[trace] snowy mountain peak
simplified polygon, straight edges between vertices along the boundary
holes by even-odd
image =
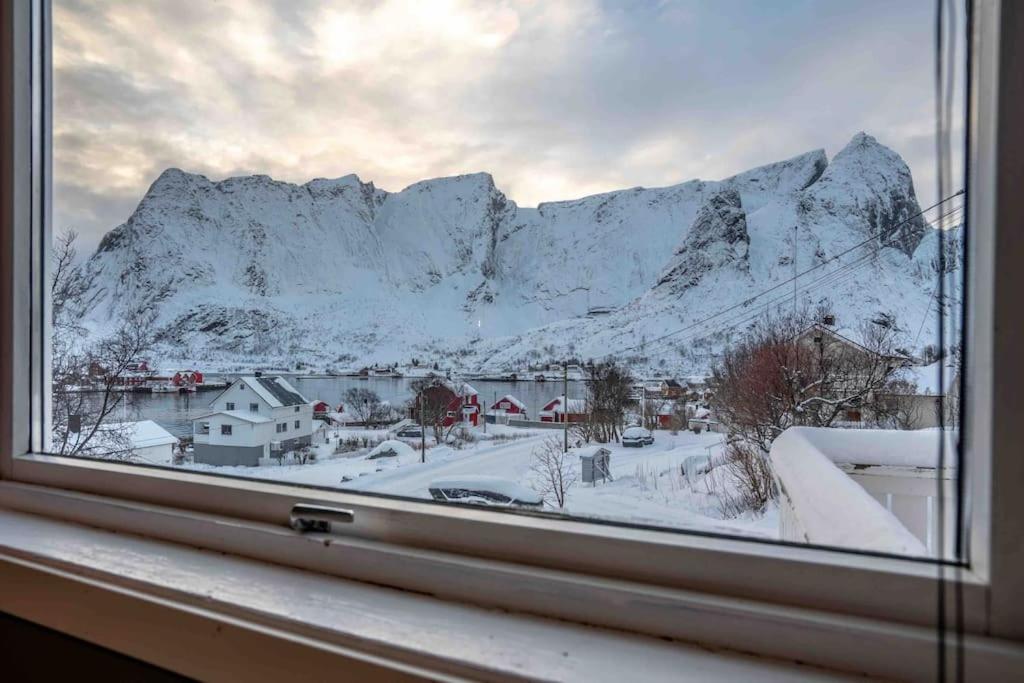
[[[874,237],[882,244],[895,246],[908,255],[912,254],[926,231],[926,223],[920,215],[921,209],[917,202],[910,170],[900,156],[871,136],[862,132],[857,134],[832,160],[821,176],[808,190],[808,197],[820,204],[821,209],[832,215],[855,215],[864,218],[863,224],[852,226],[859,229],[865,238]]]

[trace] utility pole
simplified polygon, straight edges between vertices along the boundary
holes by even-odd
[[[793,314],[794,322],[796,321],[797,311],[797,276],[798,272],[797,267],[797,253],[798,225],[794,224],[793,252],[792,258],[793,264]]]
[[[568,368],[568,364],[566,360],[563,364],[563,419],[564,453],[568,453],[568,419],[569,401],[567,387],[568,376],[567,372]]]
[[[641,394],[640,398],[641,410],[641,426],[646,428],[646,416],[645,412],[646,404],[646,385],[641,381]]]
[[[425,427],[423,407],[423,396],[424,390],[421,390],[418,397],[419,407],[419,412],[421,431],[421,463],[425,463]]]

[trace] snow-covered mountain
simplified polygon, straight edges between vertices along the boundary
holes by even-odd
[[[829,304],[843,324],[890,314],[911,340],[926,314],[934,316],[936,233],[920,216],[909,169],[897,154],[861,132],[830,161],[821,149],[718,181],[695,180],[664,188],[636,188],[530,208],[517,207],[485,173],[422,181],[393,194],[352,176],[293,185],[259,175],[216,181],[170,168],[155,181],[127,222],[111,231],[81,269],[87,325],[99,331],[138,308],[154,311],[159,341],[154,357],[217,368],[304,363],[325,369],[418,359],[466,369],[513,369],[570,355],[582,358],[620,356],[647,370],[701,371],[710,354],[743,328],[744,319],[783,304],[792,308],[793,286],[779,284],[814,265],[828,265],[796,281],[799,305]],[[833,257],[860,243],[867,243],[840,259]],[[742,305],[757,293],[773,287],[778,289]]]

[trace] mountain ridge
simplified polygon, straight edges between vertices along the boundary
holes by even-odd
[[[80,271],[86,325],[97,331],[111,326],[131,309],[154,312],[159,356],[221,368],[298,360],[323,368],[427,358],[465,369],[507,369],[568,355],[600,357],[626,347],[623,326],[634,331],[632,343],[697,317],[692,310],[742,301],[741,293],[772,285],[795,267],[811,266],[868,237],[878,236],[870,269],[829,295],[843,320],[860,318],[902,296],[891,313],[909,329],[929,307],[928,260],[915,258],[915,251],[930,229],[921,217],[909,169],[897,154],[862,132],[830,160],[820,149],[714,181],[694,180],[659,188],[633,188],[521,208],[484,172],[422,180],[392,193],[352,174],[295,185],[260,175],[213,180],[173,168],[163,171],[126,222],[108,233]],[[675,350],[670,357],[634,361],[650,371],[669,364],[693,371],[702,362]],[[587,318],[593,309],[612,310],[611,316]],[[808,296],[806,303],[822,304],[820,296]],[[856,303],[842,301],[861,290]]]

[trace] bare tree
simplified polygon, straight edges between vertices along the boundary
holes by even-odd
[[[828,331],[807,326],[805,317],[762,320],[744,340],[727,350],[712,372],[712,406],[734,439],[741,438],[767,452],[775,438],[788,427],[796,425],[829,426],[851,411],[882,410],[879,394],[889,382],[896,378],[903,365],[894,350],[894,328],[867,323],[860,327],[860,342],[842,339]]]
[[[564,509],[568,492],[577,480],[577,473],[575,463],[575,456],[563,451],[563,445],[561,439],[553,436],[547,438],[533,449],[530,469],[534,476],[534,486],[543,499],[550,501],[553,497],[559,509]]]
[[[732,442],[726,448],[726,463],[721,466],[732,484],[719,493],[721,511],[727,516],[735,516],[748,512],[760,514],[777,493],[770,463],[766,454],[744,442]]]
[[[52,357],[52,396],[51,431],[53,452],[63,455],[102,455],[109,458],[128,459],[133,456],[128,425],[116,419],[126,413],[126,378],[151,345],[152,316],[130,311],[119,326],[105,336],[90,338],[80,323],[82,286],[76,263],[76,234],[69,230],[59,235],[54,244],[51,287]]]
[[[407,404],[412,417],[426,428],[431,427],[436,443],[441,444],[459,423],[458,416],[446,428],[444,424],[448,415],[448,411],[453,392],[448,383],[436,376],[431,376],[415,380],[409,385],[415,396]]]
[[[618,441],[625,419],[626,408],[630,403],[633,380],[628,372],[612,360],[587,366],[588,383],[587,418],[590,422],[594,440],[603,443]]]
[[[660,411],[665,408],[667,401],[660,399],[645,398],[642,405],[643,427],[649,430],[656,430],[660,426],[659,415]]]
[[[373,426],[382,421],[385,411],[385,407],[377,393],[372,390],[361,387],[354,387],[347,390],[343,397],[343,402],[358,420],[369,426]]]

